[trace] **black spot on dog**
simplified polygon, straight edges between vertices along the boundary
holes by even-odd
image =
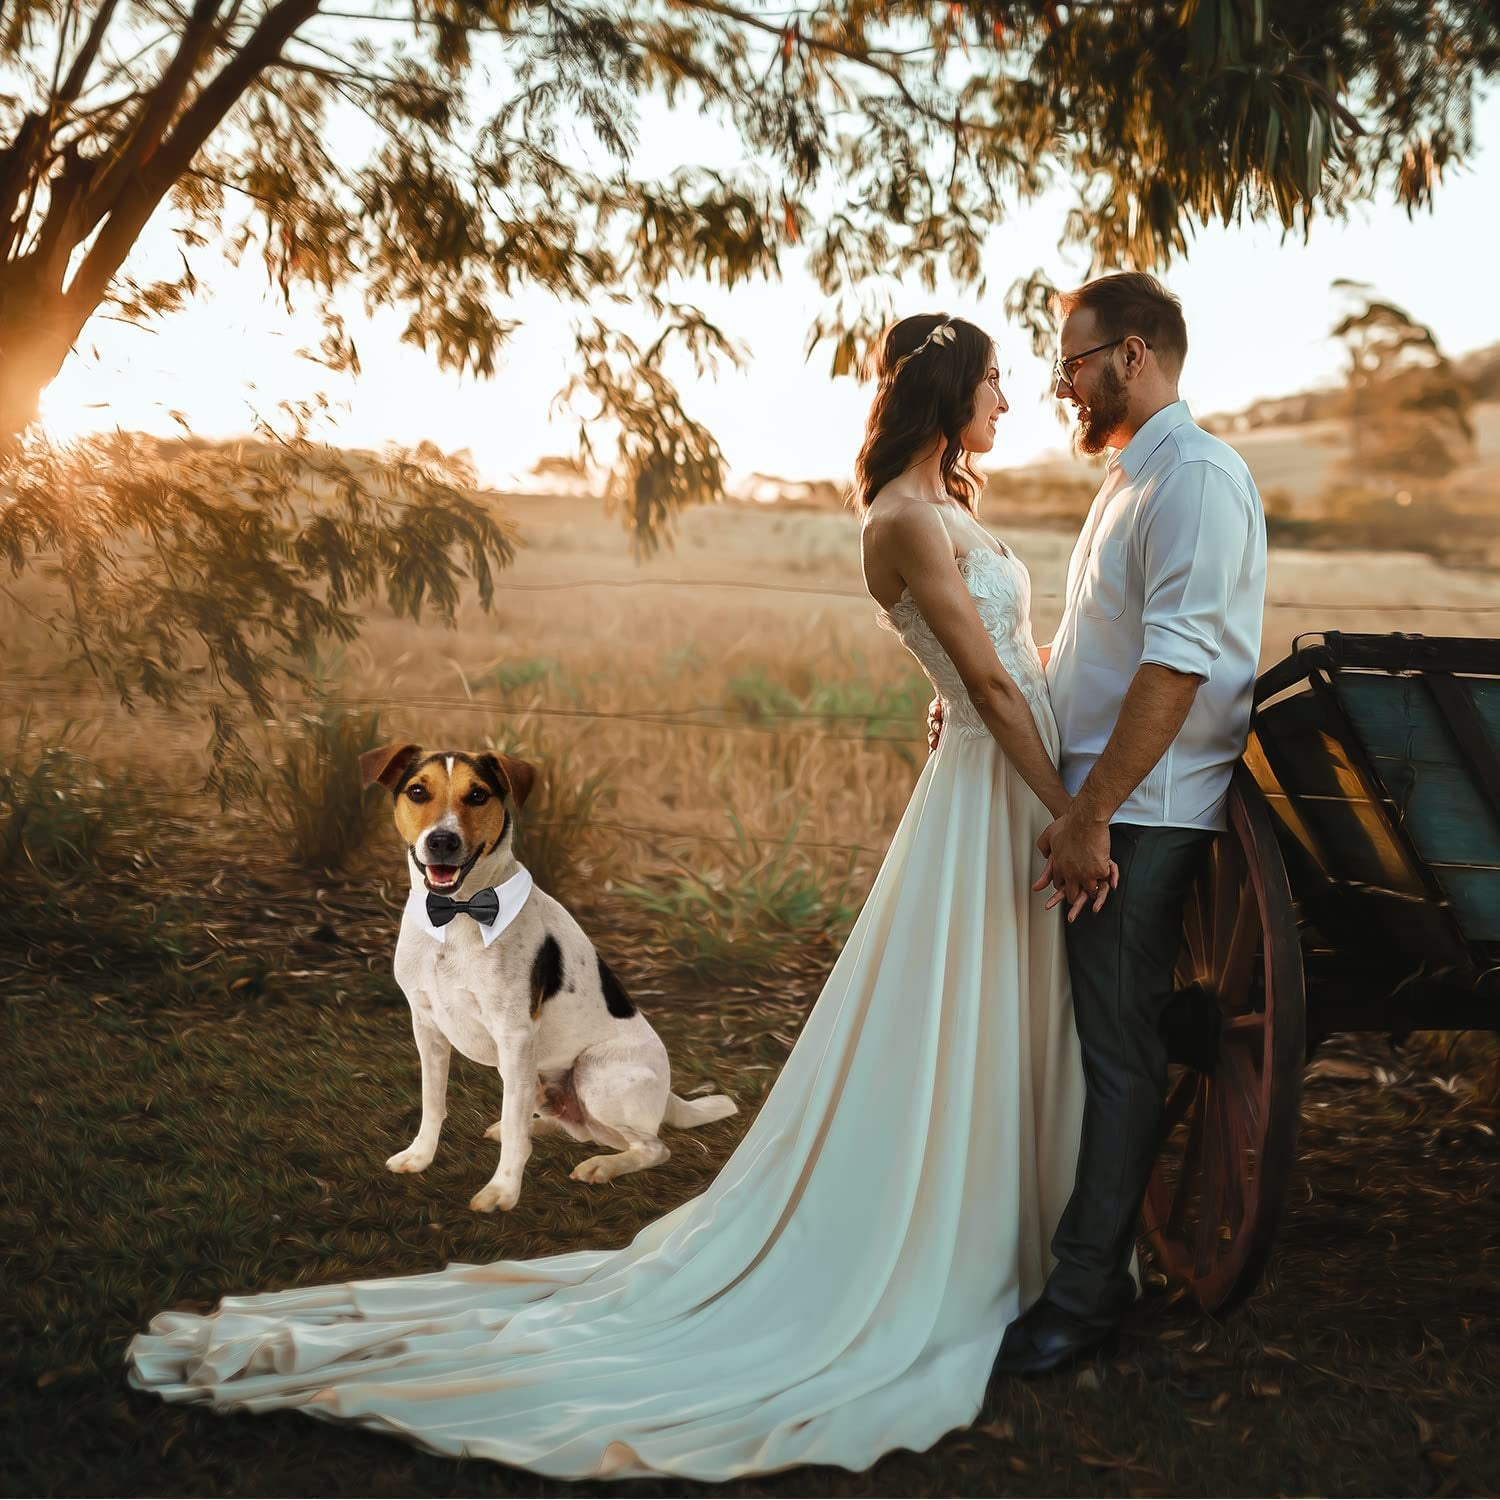
[[[554,996],[563,986],[563,966],[560,948],[553,936],[548,935],[537,950],[533,960],[530,981],[531,1000],[530,1014],[534,1017],[538,1014],[543,1003]]]
[[[636,1015],[636,1008],[616,976],[610,969],[601,956],[598,956],[598,966],[600,980],[609,1013],[614,1017],[623,1019]]]
[[[491,757],[485,756],[476,757],[463,753],[457,753],[454,760],[471,768],[496,798],[504,798],[508,790],[496,773],[495,763]]]
[[[423,769],[430,764],[444,760],[444,752],[433,752],[422,756],[413,756],[393,784],[391,789],[393,798],[398,798],[409,782]]]

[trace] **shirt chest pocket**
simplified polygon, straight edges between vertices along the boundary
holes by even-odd
[[[1129,561],[1129,538],[1107,538],[1096,544],[1086,565],[1079,605],[1081,613],[1094,619],[1115,620],[1123,613],[1127,600]]]

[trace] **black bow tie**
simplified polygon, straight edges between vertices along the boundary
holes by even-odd
[[[466,913],[482,924],[491,926],[498,917],[500,906],[497,893],[493,888],[485,888],[466,900],[456,900],[441,894],[428,892],[426,896],[426,911],[431,922],[438,927],[445,926],[461,913]]]

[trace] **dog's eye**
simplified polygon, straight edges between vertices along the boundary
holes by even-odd
[[[464,800],[475,806],[481,805],[489,800],[490,794],[487,790],[481,787],[473,787]]]
[[[406,794],[411,801],[418,802],[426,801],[428,795],[426,788],[420,784],[414,784],[406,789]]]

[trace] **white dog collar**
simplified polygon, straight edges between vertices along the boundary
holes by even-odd
[[[476,923],[487,949],[518,915],[533,889],[533,878],[528,870],[520,866],[516,873],[494,889],[499,903],[499,910],[494,923]],[[408,895],[406,913],[420,929],[440,943],[444,943],[447,927],[440,927],[433,923],[426,911],[426,887],[414,885]]]

